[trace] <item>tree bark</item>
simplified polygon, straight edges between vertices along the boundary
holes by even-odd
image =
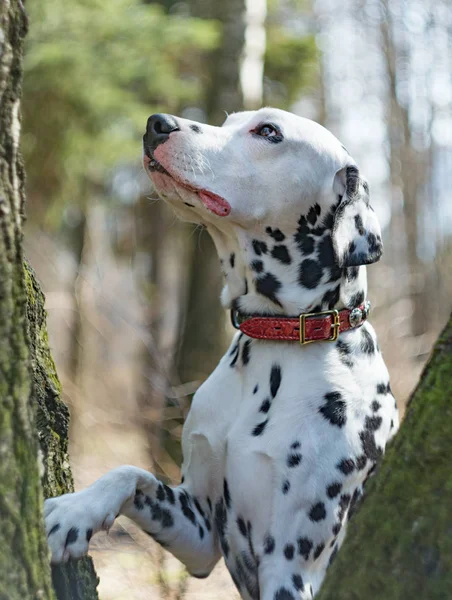
[[[23,262],[22,231],[24,219],[24,171],[19,149],[23,41],[27,28],[27,20],[22,2],[10,0],[0,3],[0,441],[0,548],[0,600],[54,599],[47,545],[43,523],[43,495],[59,494],[73,489],[67,454],[68,411],[60,397],[60,386],[48,345],[43,295],[31,269]],[[90,559],[55,569],[52,574],[57,597],[61,600],[91,600],[97,597],[96,589],[97,581]]]
[[[328,574],[317,600],[350,600],[375,599],[396,600],[412,598],[419,600],[442,600],[450,597],[452,588],[452,471],[450,467],[450,457],[452,453],[452,315],[448,324],[440,336],[408,405],[406,417],[400,432],[388,449],[384,460],[375,477],[371,479],[366,489],[366,495],[350,525],[344,545]]]

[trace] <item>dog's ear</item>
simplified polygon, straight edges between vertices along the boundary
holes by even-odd
[[[360,177],[358,169],[355,165],[349,165],[338,171],[335,175],[333,189],[336,195],[342,196],[334,217],[332,236],[333,245],[336,261],[340,267],[349,267],[373,263],[379,260],[382,252],[381,230],[375,214],[369,203],[369,189],[366,181]]]

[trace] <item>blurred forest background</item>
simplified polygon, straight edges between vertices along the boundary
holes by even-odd
[[[369,295],[374,307],[373,318],[401,411],[452,305],[452,4],[447,0],[205,0],[147,2],[143,0],[27,0],[31,24],[25,60],[23,148],[27,172],[28,219],[25,250],[46,291],[51,344],[72,416],[72,459],[78,488],[86,486],[108,469],[127,462],[151,469],[169,482],[179,482],[181,426],[194,391],[213,369],[232,335],[219,302],[220,268],[207,232],[176,221],[167,207],[157,200],[141,165],[141,139],[148,115],[162,111],[221,125],[226,113],[267,104],[287,109],[325,124],[344,143],[370,182],[372,202],[384,229],[385,251],[383,260],[369,269]],[[130,523],[120,520],[108,538],[99,534],[92,551],[101,580],[100,595],[103,600],[239,598],[221,564],[207,581],[187,579],[181,566]]]

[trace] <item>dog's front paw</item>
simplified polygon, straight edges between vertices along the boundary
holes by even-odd
[[[58,563],[65,562],[71,558],[80,558],[88,552],[89,542],[93,534],[102,529],[108,531],[113,524],[117,514],[110,512],[87,490],[81,492],[66,494],[62,496],[46,500],[44,504],[44,513],[48,542],[51,552],[51,563]]]

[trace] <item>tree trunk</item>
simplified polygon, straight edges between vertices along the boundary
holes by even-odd
[[[450,457],[452,453],[452,315],[448,324],[440,336],[408,405],[407,412],[401,431],[389,448],[381,466],[366,488],[366,496],[351,524],[343,547],[328,574],[317,600],[352,600],[375,599],[396,600],[414,598],[418,600],[444,600],[452,595],[452,471],[450,467]]]
[[[68,463],[67,448],[68,411],[60,398],[60,387],[48,346],[43,295],[31,269],[23,263],[22,234],[24,199],[24,171],[19,149],[23,41],[28,25],[22,2],[9,1],[0,3],[0,441],[0,548],[0,600],[54,599],[55,595],[52,587],[49,564],[49,555],[43,524],[43,489],[47,496],[72,490],[72,479]],[[57,597],[61,600],[89,600],[97,598],[96,588],[97,582],[90,559],[54,570],[53,579]],[[45,464],[44,473],[40,472],[40,462]]]

